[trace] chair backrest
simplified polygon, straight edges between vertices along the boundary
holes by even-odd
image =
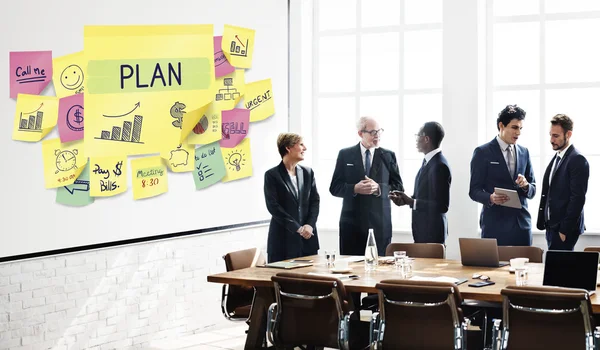
[[[585,247],[584,250],[586,252],[600,252],[600,246],[587,246],[589,247]]]
[[[536,263],[543,263],[543,254],[544,250],[538,247],[530,246],[498,246],[499,261],[508,261],[513,258],[528,258],[529,262]]]
[[[271,277],[274,284],[276,299],[276,309],[268,327],[269,337],[277,347],[292,347],[302,345],[309,345],[344,349],[348,347],[347,339],[340,339],[341,334],[349,335],[347,330],[341,330],[345,316],[349,314],[350,308],[348,297],[342,282],[337,278],[296,273],[288,273],[284,272]]]
[[[229,319],[245,319],[249,317],[254,296],[254,287],[233,285],[224,285],[222,292],[222,311],[225,317]],[[253,266],[264,264],[265,258],[257,248],[251,248],[227,253],[223,258],[228,272]]]
[[[434,258],[445,259],[445,247],[443,244],[435,243],[390,243],[386,248],[386,256],[393,256],[393,251],[406,251],[407,256],[411,257],[420,258]]]
[[[582,289],[547,287],[509,286],[501,291],[503,298],[502,340],[502,349],[585,349],[587,341],[593,341],[593,321],[591,315],[591,305],[588,292]]]
[[[459,306],[463,301],[457,286],[451,283],[403,280],[384,280],[376,285],[379,296],[380,324],[379,328],[381,332],[379,342],[385,349],[405,348],[410,349],[455,349],[459,343],[458,348],[463,348],[466,340],[462,331],[463,315]]]

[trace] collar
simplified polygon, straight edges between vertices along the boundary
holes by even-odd
[[[571,144],[568,145],[568,146],[561,151],[557,152],[557,156],[562,158],[563,158],[565,154],[571,146]]]
[[[437,154],[441,152],[441,148],[436,148],[425,155],[425,160],[426,164]]]
[[[364,155],[367,149],[362,143],[363,142],[359,142],[360,147],[361,151],[361,154]],[[378,148],[374,146],[374,147],[369,148],[371,155],[371,157],[374,156],[375,149]]]
[[[507,148],[507,147],[512,146],[508,144],[498,136],[496,136],[496,139],[499,144],[502,151],[505,152]],[[514,146],[513,150],[516,150],[516,145],[511,145]]]

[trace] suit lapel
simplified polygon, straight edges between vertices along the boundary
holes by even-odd
[[[365,171],[364,162],[363,164],[361,149],[360,144],[355,145],[354,156],[354,162],[357,172],[358,170],[359,177],[361,180],[364,179],[365,175]]]
[[[377,176],[381,167],[382,163],[382,153],[380,149],[376,148],[374,152],[373,160],[371,168],[371,172],[370,175],[368,175],[371,179],[375,179]]]
[[[418,191],[418,193],[420,193],[421,187],[425,186],[427,183],[426,181],[421,181],[421,179],[425,179],[428,175],[428,174],[434,166],[434,163],[438,161],[439,160],[439,156],[442,152],[439,152],[431,158],[425,165],[424,167],[421,167],[419,171],[415,180],[415,197]]]
[[[296,169],[296,173],[298,184],[298,199],[300,204],[301,204],[303,197],[304,182],[303,173],[303,169],[299,166],[297,164]]]
[[[282,181],[285,185],[286,186],[288,191],[293,198],[298,202],[298,198],[293,186],[289,175],[287,171],[283,162],[281,162],[278,168]]]
[[[493,140],[492,152],[495,154],[497,159],[500,164],[503,164],[503,168],[505,171],[505,173],[510,180],[511,178],[510,171],[509,171],[507,163],[502,150],[501,151],[500,145],[495,137]],[[515,169],[517,169],[516,162],[515,163]],[[515,171],[516,175],[517,171]]]

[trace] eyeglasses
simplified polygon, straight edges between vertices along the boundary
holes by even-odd
[[[416,140],[419,141],[421,137],[425,137],[427,135],[421,134],[416,134],[414,135]]]
[[[375,136],[380,134],[384,132],[384,130],[382,127],[381,129],[375,130],[360,130],[364,133],[367,133],[374,137]]]
[[[485,275],[477,274],[473,274],[472,277],[474,279],[479,279],[485,281],[491,280],[490,279],[490,277]]]

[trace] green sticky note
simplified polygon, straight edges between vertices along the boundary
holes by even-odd
[[[56,202],[64,205],[77,207],[89,205],[94,202],[94,198],[90,196],[90,188],[89,165],[88,163],[74,184],[57,188]]]
[[[226,170],[223,161],[221,149],[218,141],[200,147],[195,150],[195,167],[193,173],[194,180],[197,191],[198,190],[206,188],[220,181],[226,174]]]

